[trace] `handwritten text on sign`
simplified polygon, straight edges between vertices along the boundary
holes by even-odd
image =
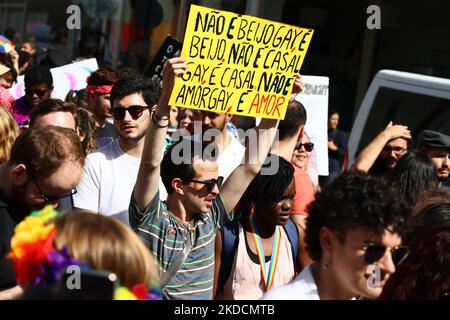
[[[248,16],[192,5],[191,8],[181,55],[187,58],[188,70],[182,77],[177,79],[170,100],[170,104],[189,108],[247,116],[267,118],[283,119],[292,89],[295,75],[299,73],[314,30],[301,28]]]

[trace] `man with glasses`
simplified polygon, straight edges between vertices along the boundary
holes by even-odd
[[[376,299],[381,293],[384,285],[408,253],[408,248],[402,244],[402,239],[406,234],[411,212],[406,203],[398,197],[398,192],[384,179],[363,173],[356,173],[348,171],[339,176],[323,191],[316,195],[316,199],[310,207],[305,237],[307,251],[314,263],[307,266],[291,283],[274,289],[266,294],[262,299],[275,300],[346,300],[357,298]]]
[[[132,192],[138,172],[142,154],[145,136],[150,122],[151,109],[158,102],[160,89],[155,81],[136,76],[117,81],[111,91],[110,98],[111,112],[118,138],[110,143],[103,146],[87,156],[83,174],[78,188],[78,192],[74,197],[74,206],[79,208],[117,218],[128,225],[128,212],[129,198]]]
[[[27,70],[24,77],[25,89],[25,95],[17,100],[16,101],[13,107],[13,115],[20,128],[27,128],[29,125],[29,112],[42,101],[50,98],[53,88],[53,78],[49,68],[38,65],[34,65]]]
[[[76,193],[76,187],[81,176],[84,163],[84,156],[80,140],[73,130],[54,126],[47,126],[28,129],[17,138],[12,148],[10,160],[0,165],[0,291],[10,288],[15,286],[15,276],[10,261],[6,259],[6,255],[10,250],[10,241],[16,225],[33,210],[40,210],[47,204],[57,205],[60,200]]]
[[[400,158],[408,152],[408,143],[411,139],[411,133],[407,126],[397,124],[393,125],[392,120],[383,131],[367,146],[362,150],[356,159],[352,169],[355,171],[369,172],[370,174],[383,176],[388,175],[391,173]]]
[[[270,119],[263,119],[256,133],[259,142],[254,146],[246,149],[246,161],[235,169],[221,187],[223,179],[218,174],[217,156],[211,146],[192,139],[184,139],[168,148],[161,161],[161,154],[164,148],[164,142],[169,124],[170,109],[168,101],[172,91],[175,78],[183,75],[187,68],[186,59],[182,57],[169,59],[163,68],[163,91],[156,110],[151,116],[151,121],[147,132],[141,164],[130,204],[130,223],[159,262],[163,273],[161,285],[166,299],[212,299],[215,260],[214,241],[217,230],[226,222],[233,218],[233,209],[250,183],[260,170],[269,150],[276,132],[278,121]],[[160,174],[169,196],[165,202],[160,201],[159,190]]]
[[[62,101],[58,99],[48,99],[41,102],[30,111],[29,119],[30,127],[41,127],[51,125],[70,129],[74,131],[82,142],[82,138],[78,129],[78,118],[76,110],[77,108],[75,104]],[[72,197],[65,197],[59,200],[58,207],[60,211],[69,211],[73,209],[73,201]]]

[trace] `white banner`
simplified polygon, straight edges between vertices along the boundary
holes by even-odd
[[[51,69],[54,88],[52,94],[52,98],[57,98],[65,101],[66,94],[71,90],[80,90],[86,88],[87,85],[86,80],[89,75],[98,69],[97,59],[93,58]],[[24,96],[24,76],[19,76],[13,87],[9,89],[14,98],[17,99]]]
[[[329,81],[329,77],[313,76],[309,76],[301,75],[305,86],[304,90],[296,97],[296,100],[302,103],[305,107],[307,114],[307,118],[305,130],[314,146],[315,155],[312,156],[307,167],[312,167],[313,170],[316,165],[318,175],[329,175],[328,168],[328,136],[327,132],[328,126],[328,102],[329,90],[328,92]]]

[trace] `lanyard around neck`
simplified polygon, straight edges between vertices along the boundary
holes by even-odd
[[[259,233],[254,222],[254,215],[249,215],[249,225],[254,237],[259,260],[260,264],[261,272],[265,287],[265,290],[268,291],[273,287],[274,276],[276,271],[277,266],[280,243],[281,234],[279,226],[276,226],[275,233],[273,241],[271,259],[269,267],[266,272],[266,268],[264,250]]]

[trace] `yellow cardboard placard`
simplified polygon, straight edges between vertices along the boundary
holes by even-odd
[[[171,105],[215,112],[223,112],[246,116],[279,119],[283,120],[292,90],[295,76],[299,72],[313,34],[313,30],[270,21],[259,18],[199,6],[191,5],[181,56],[185,57],[189,66],[187,72],[181,77],[176,79],[169,103]]]

